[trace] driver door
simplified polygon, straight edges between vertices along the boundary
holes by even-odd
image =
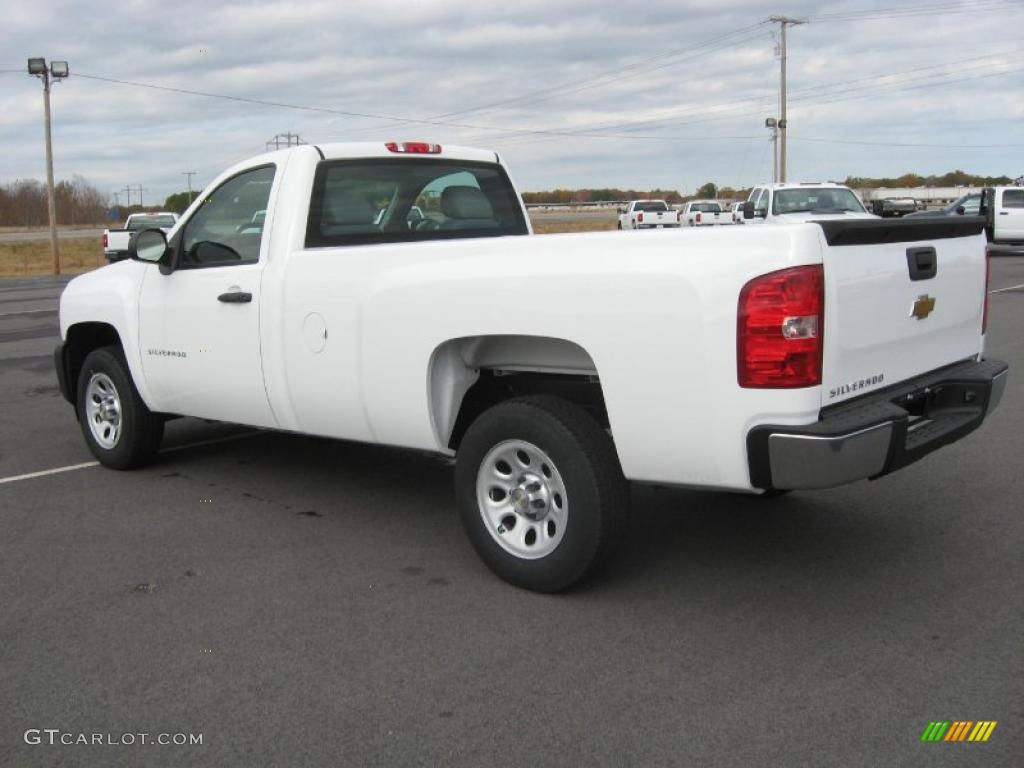
[[[263,222],[271,219],[276,166],[268,165],[243,171],[220,184],[177,232],[170,245],[174,252],[175,270],[166,276],[156,269],[147,270],[140,295],[140,348],[145,378],[160,410],[171,413],[266,427],[276,426],[264,385],[260,349],[259,314],[261,279],[267,248]]]

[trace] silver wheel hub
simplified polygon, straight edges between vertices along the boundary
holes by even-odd
[[[522,440],[508,440],[495,445],[485,456],[478,471],[477,484],[477,499],[483,523],[497,543],[510,554],[525,559],[539,559],[552,553],[564,537],[568,516],[568,499],[564,482],[557,467],[546,452],[533,444]]]
[[[119,440],[122,427],[120,398],[115,385],[106,373],[94,373],[87,384],[85,402],[86,418],[93,438],[103,448],[109,450],[115,448]]]

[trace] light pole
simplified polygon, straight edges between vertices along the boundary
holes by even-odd
[[[780,24],[781,39],[780,50],[780,115],[779,124],[780,138],[779,163],[780,177],[776,180],[786,182],[787,166],[787,147],[786,132],[787,102],[787,36],[786,31],[788,26],[804,24],[809,22],[805,19],[799,19],[782,16],[771,16],[767,21]]]
[[[182,175],[186,175],[188,184],[189,206],[193,201],[193,196],[191,182],[192,175],[196,175],[196,172],[192,171],[188,172],[182,172],[181,171]]]
[[[50,96],[51,76],[56,83],[70,75],[67,61],[54,61],[47,67],[45,58],[36,57],[27,59],[28,74],[41,78],[43,83],[44,99],[45,141],[48,198],[48,212],[51,248],[53,258],[55,275],[60,275],[60,259],[56,227],[55,192],[53,174]]]
[[[765,119],[765,126],[771,130],[771,136],[773,160],[773,183],[779,182],[778,171],[778,163],[779,159],[778,150],[779,122],[776,118],[770,117]]]

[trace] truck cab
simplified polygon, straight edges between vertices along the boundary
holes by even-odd
[[[762,184],[753,189],[744,205],[743,216],[745,222],[753,224],[793,223],[831,219],[853,220],[858,219],[876,219],[880,217],[867,212],[858,197],[848,187],[830,182],[786,183]]]
[[[1005,243],[1017,243],[1024,242],[1024,187],[1020,186],[1010,187],[988,187],[982,191],[981,213],[986,219],[986,233],[990,242]]]

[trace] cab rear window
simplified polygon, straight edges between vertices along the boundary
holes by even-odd
[[[317,247],[528,234],[526,222],[513,186],[502,168],[494,164],[415,158],[381,158],[369,160],[321,161],[316,171],[306,231],[306,247]]]

